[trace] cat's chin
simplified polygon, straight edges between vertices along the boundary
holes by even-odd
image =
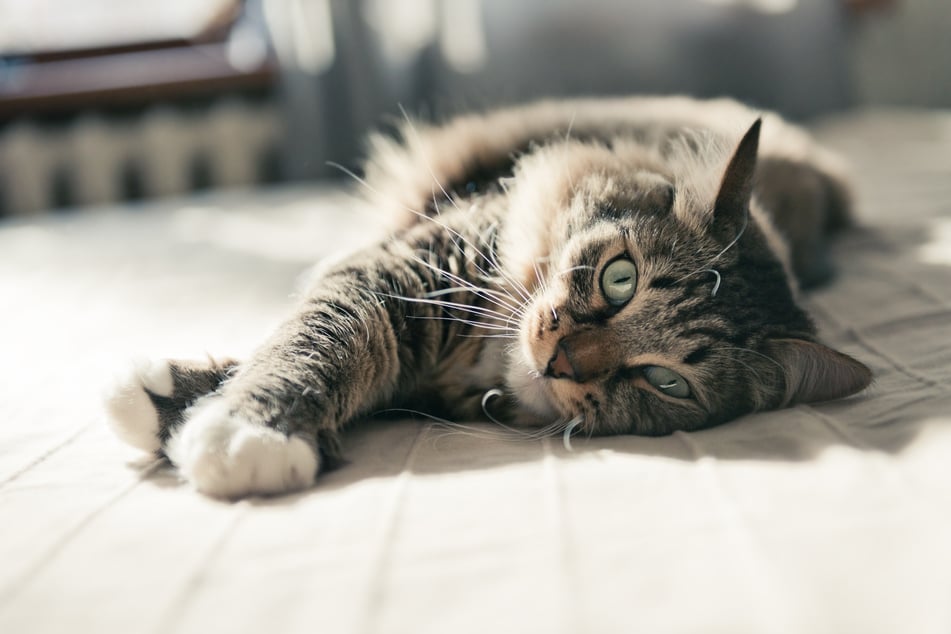
[[[549,424],[563,415],[554,406],[552,395],[546,379],[533,376],[522,364],[515,364],[508,370],[507,384],[517,401],[519,406],[515,422],[522,425],[531,426],[540,426]]]

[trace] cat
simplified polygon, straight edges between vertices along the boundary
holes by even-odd
[[[771,113],[758,113],[732,100],[699,101],[682,96],[546,101],[457,117],[440,126],[407,121],[397,136],[372,135],[364,181],[371,203],[392,222],[387,239],[325,267],[288,320],[246,361],[151,361],[134,366],[106,400],[113,431],[133,447],[165,454],[186,480],[205,495],[228,499],[298,490],[311,486],[322,465],[340,454],[339,432],[346,424],[385,408],[402,408],[460,420],[487,418],[537,426],[540,433],[660,435],[718,425],[748,413],[849,396],[867,387],[873,376],[864,364],[817,341],[814,323],[797,301],[798,290],[829,279],[828,241],[850,223],[850,193],[841,163],[802,131]]]

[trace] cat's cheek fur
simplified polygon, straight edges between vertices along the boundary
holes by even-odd
[[[134,362],[126,372],[116,378],[113,384],[105,392],[105,406],[108,415],[107,419],[114,433],[125,443],[144,451],[152,452],[160,450],[160,421],[157,411],[148,393],[169,398],[174,392],[173,378],[169,362],[162,360],[139,360]]]
[[[200,492],[217,498],[230,499],[257,494],[264,495],[284,493],[303,489],[313,485],[319,466],[319,458],[314,448],[304,440],[249,421],[230,413],[226,403],[211,396],[187,411],[185,423],[171,436],[166,448],[166,454],[184,478]]]

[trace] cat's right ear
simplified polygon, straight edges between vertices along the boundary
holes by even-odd
[[[871,382],[873,377],[870,369],[858,360],[830,348],[820,343],[798,339],[777,339],[770,342],[768,356],[782,366],[784,372],[785,390],[783,404],[810,403],[837,399],[852,395],[867,387]]]
[[[729,162],[721,181],[714,207],[712,226],[713,233],[722,241],[731,241],[739,234],[746,222],[753,189],[762,119],[757,119],[744,135]]]

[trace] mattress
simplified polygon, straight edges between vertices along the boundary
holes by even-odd
[[[303,494],[226,503],[202,497],[181,483],[167,465],[119,444],[104,426],[100,390],[134,356],[240,355],[249,351],[292,305],[298,277],[315,259],[366,240],[364,209],[348,192],[323,186],[240,192],[4,222],[0,235],[0,633],[376,632],[439,633],[488,632],[951,633],[951,112],[868,111],[826,122],[816,134],[853,161],[862,226],[837,244],[838,279],[806,299],[826,340],[873,367],[877,380],[867,392],[847,400],[750,416],[715,429],[660,438],[620,437],[528,440],[487,424],[449,426],[426,420],[386,421],[355,428],[345,439],[346,463]]]

